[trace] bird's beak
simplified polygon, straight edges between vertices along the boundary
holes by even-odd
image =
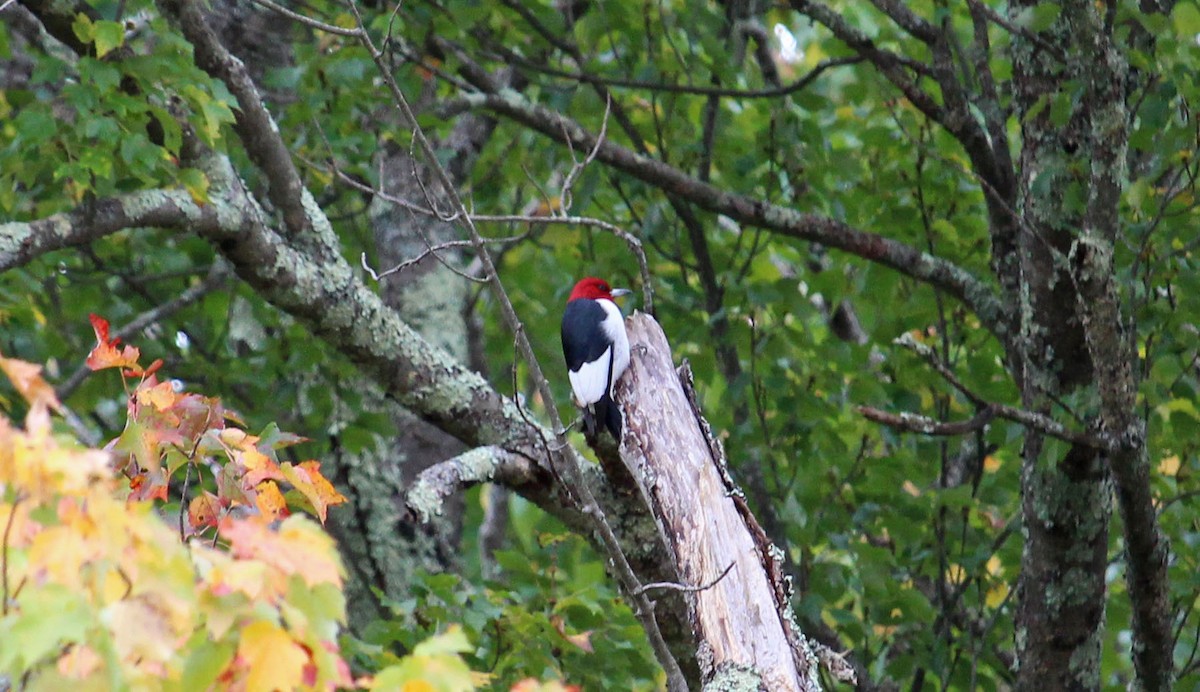
[[[621,288],[611,290],[611,297],[616,298],[631,294],[632,290]]]

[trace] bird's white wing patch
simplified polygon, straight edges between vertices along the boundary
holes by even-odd
[[[630,349],[623,316],[617,305],[610,300],[602,299],[598,301],[606,313],[606,317],[601,326],[614,346],[614,360],[610,385],[612,387],[628,367],[630,360]]]
[[[569,371],[569,378],[577,404],[581,406],[592,404],[600,400],[608,389],[609,365],[612,355],[612,347],[604,351],[600,358],[595,361],[584,363],[578,371]]]

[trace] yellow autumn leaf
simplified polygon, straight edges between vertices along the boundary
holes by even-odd
[[[1179,455],[1172,455],[1162,458],[1158,465],[1158,472],[1166,476],[1173,477],[1177,475],[1181,466],[1181,461]]]
[[[254,622],[242,629],[238,647],[238,655],[249,669],[245,683],[247,692],[271,692],[275,690],[290,690],[300,687],[304,678],[304,670],[309,662],[309,657],[305,650],[293,640],[287,632],[272,622],[260,620]]]
[[[989,608],[997,608],[1007,597],[1010,589],[1006,583],[1001,582],[992,588],[988,590],[985,600],[986,604]]]
[[[999,470],[1002,465],[1002,462],[1000,458],[990,454],[985,457],[983,465],[985,471],[989,473],[994,473]]]

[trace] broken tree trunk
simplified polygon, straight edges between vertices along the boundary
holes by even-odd
[[[736,689],[818,690],[817,659],[792,618],[788,597],[791,592],[782,571],[780,559],[726,471],[724,453],[698,410],[686,364],[676,371],[664,332],[651,316],[638,313],[625,320],[632,353],[630,368],[618,383],[617,398],[623,407],[625,424],[620,453],[651,509],[683,586],[704,687],[724,689],[736,682]]]

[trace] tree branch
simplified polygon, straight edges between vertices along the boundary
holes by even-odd
[[[868,419],[905,432],[914,432],[934,436],[955,436],[962,435],[980,430],[996,417],[998,411],[993,407],[984,407],[970,420],[958,422],[941,422],[923,415],[906,412],[895,414],[866,406],[856,406],[855,410]]]
[[[199,231],[211,230],[220,224],[216,207],[212,205],[198,205],[185,190],[148,190],[86,203],[71,211],[34,221],[0,224],[0,272],[23,265],[48,252],[81,245],[129,228],[150,227],[181,229],[185,227]]]
[[[268,198],[282,213],[284,224],[290,236],[301,238],[310,227],[309,215],[305,209],[303,195],[304,187],[290,153],[243,63],[226,49],[208,25],[198,4],[192,0],[161,0],[160,5],[165,14],[174,18],[188,41],[193,45],[196,64],[211,76],[224,82],[238,101],[234,129],[252,161],[264,172],[268,185]]]
[[[765,228],[777,234],[830,246],[895,269],[906,275],[938,287],[965,304],[993,334],[1001,335],[1006,332],[1000,305],[992,289],[970,273],[947,260],[930,255],[898,241],[862,231],[830,218],[801,212],[730,192],[703,182],[661,161],[635,153],[607,140],[598,148],[597,159],[696,206],[725,215],[743,224]],[[510,118],[556,141],[566,134],[577,148],[591,149],[597,139],[576,123],[556,112],[531,103],[515,92],[505,90],[495,94],[470,94],[459,97],[449,106],[482,108]]]
[[[545,470],[525,456],[494,445],[475,448],[427,468],[419,474],[406,493],[405,498],[406,505],[419,521],[426,522],[442,513],[442,504],[446,498],[480,483],[496,482],[510,488],[517,489],[533,484],[548,485]]]

